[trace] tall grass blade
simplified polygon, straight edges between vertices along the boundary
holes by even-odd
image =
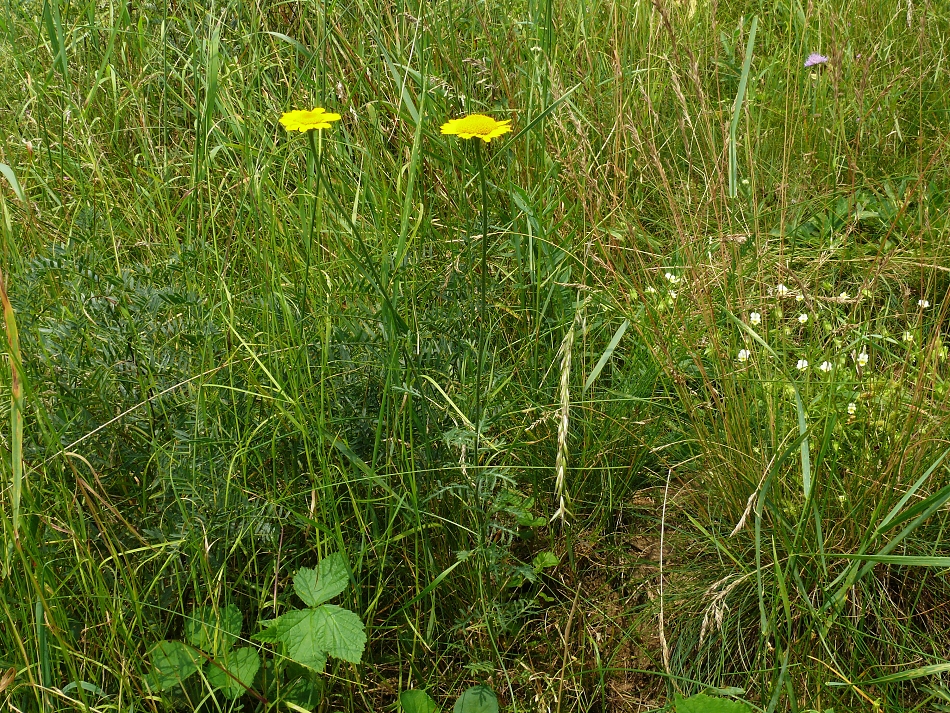
[[[11,537],[6,540],[6,566],[9,567],[13,547],[19,536],[20,515],[23,480],[23,400],[22,365],[17,326],[14,312],[7,293],[4,274],[0,270],[0,298],[2,305],[8,346],[11,375],[11,484]]]
[[[747,86],[753,53],[755,36],[758,25],[758,17],[754,15],[752,22],[748,39],[737,93],[733,108],[729,136],[729,196],[734,199],[738,193],[736,136]]]
[[[617,346],[621,340],[630,324],[629,320],[625,319],[615,333],[585,382],[582,390],[585,394],[597,378],[612,356]]]
[[[7,180],[18,199],[22,202],[26,202],[26,196],[13,169],[7,164],[0,162],[0,172]]]

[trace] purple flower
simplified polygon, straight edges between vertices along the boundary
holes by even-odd
[[[827,63],[829,58],[826,56],[816,53],[811,53],[805,61],[804,66],[806,68]]]

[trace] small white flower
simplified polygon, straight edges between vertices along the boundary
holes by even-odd
[[[863,367],[867,365],[869,361],[869,354],[865,351],[863,351],[858,355],[856,360],[859,366]]]
[[[656,289],[654,287],[650,286],[645,289],[646,294],[654,294],[656,293]]]
[[[808,316],[806,313],[802,313],[797,318],[799,323],[804,324],[808,322]]]
[[[852,416],[856,414],[857,409],[857,405],[853,402],[852,402],[848,404],[847,409],[847,413]]]
[[[841,292],[839,295],[839,299],[842,300],[848,300],[851,298],[850,297],[847,292]]]
[[[681,278],[674,274],[670,272],[666,272],[664,276],[670,283],[675,284],[679,283],[681,280]]]
[[[761,314],[757,312],[751,312],[749,316],[749,320],[751,324],[756,325],[760,325],[762,320],[761,318]]]
[[[670,290],[669,292],[670,298],[675,300],[677,297],[677,292],[673,290]]]
[[[781,297],[785,297],[789,294],[790,290],[783,284],[779,282],[775,289],[776,294]]]
[[[914,341],[914,336],[910,331],[905,331],[902,335],[902,339],[905,343],[909,343]]]
[[[804,301],[804,296],[801,294],[797,294],[795,298],[796,302],[798,302],[799,303]]]
[[[823,361],[819,367],[820,371],[827,373],[832,371],[833,365],[828,361]]]
[[[739,351],[737,359],[741,362],[747,362],[751,355],[751,352],[747,349],[743,349]]]
[[[917,304],[918,304],[918,306],[922,308],[926,308],[930,307],[930,304],[928,300],[924,299],[920,299]]]
[[[799,371],[803,371],[807,369],[809,364],[807,360],[801,359],[797,361],[796,367]]]

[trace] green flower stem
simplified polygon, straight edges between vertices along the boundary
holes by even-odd
[[[485,356],[485,344],[487,333],[485,322],[487,271],[488,215],[487,180],[480,141],[476,141],[476,162],[481,189],[481,264],[478,313],[477,341],[475,442],[474,453],[476,470],[481,467],[479,455],[483,408],[482,399],[482,380]],[[493,626],[487,602],[488,597],[485,588],[485,580],[488,564],[484,546],[487,540],[487,517],[477,508],[479,524],[479,546],[478,575],[479,591],[487,633],[494,652],[501,662],[502,657]],[[507,669],[502,667],[510,689],[512,685]]]
[[[484,339],[486,335],[485,320],[488,225],[488,212],[487,183],[481,145],[476,140],[476,161],[481,188],[482,205],[481,210],[482,225],[481,246],[481,262],[479,296],[477,338],[476,385],[475,443],[474,454],[476,466],[479,462],[479,450],[483,408],[482,399],[482,381],[485,351]]]
[[[322,226],[322,200],[323,196],[322,185],[322,132],[318,143],[316,137],[318,130],[314,129],[307,132],[314,160],[315,194],[312,209],[310,227],[306,239],[306,263],[301,302],[301,316],[306,315],[312,250],[314,237],[320,230]]]

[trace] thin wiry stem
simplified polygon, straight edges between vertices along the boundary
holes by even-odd
[[[317,224],[317,216],[322,207],[322,149],[322,143],[318,149],[316,138],[317,130],[311,130],[307,132],[314,160],[315,192],[312,208],[310,226],[306,239],[306,263],[301,302],[301,318],[306,314],[311,258],[315,228]]]
[[[481,243],[481,256],[477,338],[476,387],[476,408],[475,429],[476,429],[474,454],[477,466],[479,459],[479,450],[483,408],[482,399],[482,382],[484,362],[485,314],[486,292],[488,217],[487,181],[486,179],[481,145],[476,140],[476,160],[481,189],[482,206],[481,211],[482,224]]]

